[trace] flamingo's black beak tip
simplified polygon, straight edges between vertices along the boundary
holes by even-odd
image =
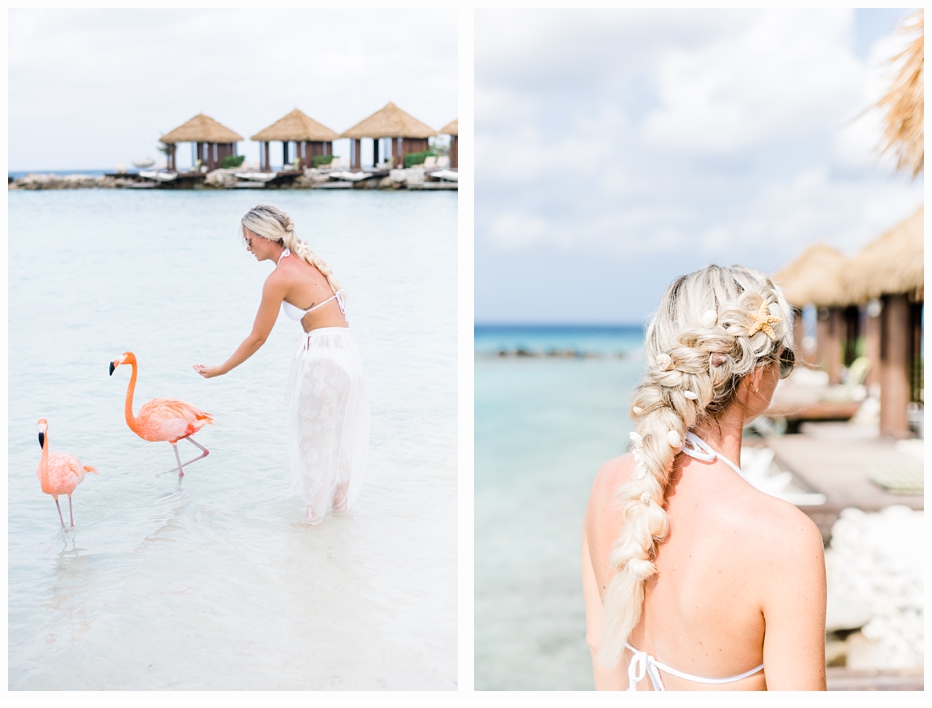
[[[44,448],[44,444],[45,434],[42,432],[38,432],[38,436],[40,447]]]
[[[115,369],[114,363],[111,361],[109,364],[109,374],[111,377]]]

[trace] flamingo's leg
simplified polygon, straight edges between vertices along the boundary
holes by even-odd
[[[70,495],[69,496],[69,510],[71,527],[74,528],[73,516],[72,499]]]
[[[203,451],[203,454],[196,457],[181,464],[179,458],[179,469],[205,457],[209,454],[209,450],[204,447],[195,441],[192,437],[188,437],[187,440],[188,440]],[[176,456],[178,456],[178,451],[176,446],[175,448]]]
[[[56,497],[55,502],[57,507],[61,522],[62,528],[64,529],[65,527],[58,499]]]
[[[179,472],[179,478],[184,476],[183,470],[183,466],[180,459],[180,455],[176,443],[171,443],[175,454]]]

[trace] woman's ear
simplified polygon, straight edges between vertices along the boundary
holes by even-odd
[[[748,376],[750,388],[751,391],[758,392],[764,375],[764,367],[758,366],[752,370]]]

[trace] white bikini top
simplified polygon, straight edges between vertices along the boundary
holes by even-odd
[[[665,691],[660,675],[660,671],[694,682],[708,684],[721,684],[737,681],[755,674],[765,669],[763,664],[739,675],[725,678],[709,678],[691,675],[676,670],[659,662],[647,652],[639,651],[626,642],[626,646],[634,655],[628,667],[629,691],[636,691],[638,682],[648,675],[655,691]],[[688,456],[705,461],[721,460],[743,477],[740,467],[726,457],[718,453],[692,432],[687,432],[685,441],[681,451]]]
[[[315,310],[335,299],[340,307],[341,312],[345,317],[345,290],[336,291],[333,296],[304,310],[285,301],[281,302],[285,314],[290,318],[297,321],[301,321],[306,314]],[[277,264],[281,262],[281,259],[291,254],[290,249],[285,248],[278,260]]]

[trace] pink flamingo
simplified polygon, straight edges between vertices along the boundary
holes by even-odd
[[[137,416],[133,416],[133,398],[137,377],[137,363],[135,355],[131,352],[127,352],[110,363],[109,372],[111,376],[118,365],[131,364],[132,372],[127,391],[125,405],[125,418],[129,428],[146,441],[168,441],[173,447],[180,477],[184,476],[183,467],[207,456],[209,451],[193,439],[192,435],[200,430],[207,423],[213,424],[212,416],[192,405],[177,399],[163,398],[156,398],[142,405]],[[202,451],[201,455],[182,464],[176,443],[182,439],[187,439]]]
[[[37,476],[40,481],[42,491],[52,496],[55,501],[63,530],[65,527],[58,499],[58,495],[65,494],[69,497],[69,510],[71,527],[74,528],[72,503],[71,496],[77,485],[85,479],[85,473],[99,474],[95,468],[82,465],[77,458],[69,454],[61,452],[50,453],[48,439],[48,422],[41,418],[38,422],[38,437],[42,452],[41,460],[37,468]]]

